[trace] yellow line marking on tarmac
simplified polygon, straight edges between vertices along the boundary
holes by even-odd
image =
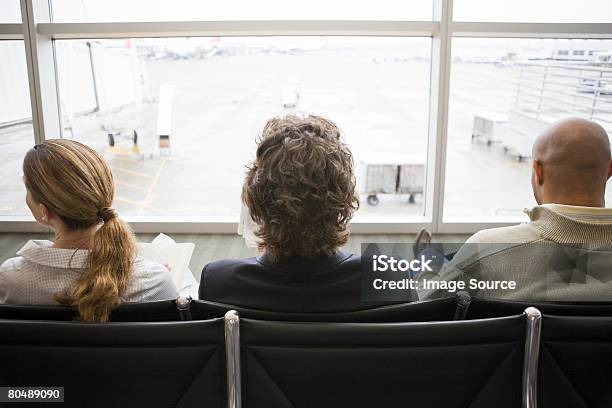
[[[121,197],[117,196],[115,200],[123,202],[130,204],[140,207],[140,210],[147,209],[151,211],[159,213],[165,215],[170,215],[172,214],[164,210],[145,204],[144,202],[136,201]]]
[[[113,159],[113,162],[120,162],[129,164],[133,164],[136,162],[133,160],[131,160],[124,157],[118,156]],[[145,160],[141,160],[137,163],[139,167],[146,167],[157,170],[159,166],[145,162]]]
[[[155,177],[148,174],[135,171],[126,169],[119,167],[114,166],[111,168],[115,171],[118,171],[137,176],[145,177],[149,178],[153,178]]]
[[[148,191],[147,188],[133,184],[129,183],[119,180],[115,180],[115,182],[118,186],[119,185],[129,188],[147,192]]]
[[[150,185],[146,195],[143,201],[143,205],[142,205],[140,213],[142,213],[142,209],[143,211],[145,205],[150,206],[151,197],[154,189],[156,188],[160,177],[163,170],[165,166],[166,160],[167,159],[163,157],[162,156],[160,165]]]

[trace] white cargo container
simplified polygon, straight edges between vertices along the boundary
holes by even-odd
[[[368,152],[360,155],[359,159],[357,176],[358,184],[358,191],[367,196],[367,202],[371,205],[378,205],[379,201],[378,194],[409,194],[409,203],[414,203],[416,194],[422,194],[424,189],[425,173],[425,159],[420,155],[413,154],[379,153]]]
[[[532,149],[534,143],[537,136],[549,126],[551,122],[536,118],[529,114],[515,110],[509,112],[509,119],[507,123],[499,127],[497,133],[499,134],[504,151],[515,156],[519,162],[531,157]]]
[[[399,165],[399,178],[398,193],[403,194],[409,194],[409,203],[415,203],[415,194],[423,194],[424,190],[425,176],[425,162],[424,160],[420,162],[407,163]]]
[[[474,115],[472,135],[472,141],[479,139],[484,139],[488,147],[489,146],[500,141],[499,135],[496,132],[496,127],[507,122],[507,117],[493,112],[480,112]]]

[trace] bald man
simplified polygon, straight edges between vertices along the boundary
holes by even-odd
[[[605,130],[597,123],[583,119],[573,118],[556,122],[539,136],[534,143],[532,157],[532,184],[534,195],[539,205],[553,203],[592,208],[605,206],[604,200],[606,183],[612,174],[612,169],[610,143]]]
[[[612,174],[612,164],[610,142],[604,128],[594,122],[577,118],[570,118],[555,123],[536,138],[532,154],[532,187],[538,206],[526,211],[530,222],[515,226],[480,231],[469,238],[450,264],[444,270],[438,279],[462,281],[468,291],[477,296],[538,301],[612,301],[612,209],[605,208],[605,190],[607,181]],[[420,292],[420,298],[448,296],[448,292],[442,289]]]

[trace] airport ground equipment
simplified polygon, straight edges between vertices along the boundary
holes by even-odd
[[[493,125],[482,119],[480,114],[474,116],[474,128],[472,138],[483,137],[492,142],[499,140],[505,153],[513,155],[519,161],[530,157],[533,143],[538,134],[553,122],[568,117],[581,117],[599,122],[608,132],[612,131],[612,70],[609,63],[597,62],[600,57],[607,58],[607,54],[593,54],[593,61],[533,61],[518,62],[515,66],[517,70],[516,91],[513,106],[509,113],[507,123],[497,123]],[[491,128],[493,136],[480,136],[484,134],[488,135]]]
[[[548,127],[550,123],[532,116],[523,112],[512,110],[509,114],[507,123],[497,127],[504,152],[515,156],[519,162],[531,157],[533,144],[537,136]]]
[[[281,97],[283,108],[295,108],[298,104],[301,96],[300,94],[299,85],[296,83],[287,83],[282,86]]]
[[[472,141],[482,139],[486,142],[487,146],[491,146],[494,143],[500,142],[499,135],[496,129],[499,125],[505,124],[508,120],[506,116],[492,112],[480,112],[474,115],[472,135]]]
[[[513,109],[527,113],[532,117],[550,123],[568,116],[576,116],[596,121],[609,131],[612,130],[612,70],[609,64],[566,62],[525,62],[518,64],[518,73],[516,94]]]
[[[154,103],[146,102],[145,103],[129,105],[116,110],[97,114],[100,117],[101,127],[106,135],[108,145],[107,152],[114,155],[135,155],[142,159],[146,157],[153,157],[153,142],[152,138],[153,130],[150,125],[151,121],[155,116],[152,111]]]
[[[379,204],[378,194],[407,194],[409,203],[415,203],[415,194],[422,194],[424,190],[425,174],[425,161],[424,157],[414,154],[372,153],[365,153],[360,156],[358,174],[358,191],[366,195],[368,204],[375,206]]]
[[[102,129],[107,133],[109,153],[114,154],[137,154],[142,160],[146,157],[153,157],[157,149],[162,154],[168,153],[171,146],[170,139],[172,132],[172,109],[174,97],[174,89],[172,85],[160,85],[156,101],[144,101],[126,106],[112,112],[107,112],[102,115]]]
[[[157,134],[159,138],[159,150],[164,154],[168,152],[171,146],[170,139],[172,132],[172,108],[174,97],[174,86],[167,84],[163,84],[159,86],[158,100],[157,123]]]

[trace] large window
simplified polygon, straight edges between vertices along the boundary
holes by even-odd
[[[64,136],[85,142],[104,154],[111,164],[118,184],[117,206],[124,215],[198,216],[237,219],[240,209],[240,193],[245,167],[253,158],[258,133],[268,118],[289,113],[310,113],[327,117],[337,122],[354,154],[359,188],[363,203],[358,216],[372,221],[380,218],[403,219],[423,215],[423,194],[427,144],[430,38],[313,37],[231,38],[212,38],[57,41],[56,46]],[[396,192],[397,168],[399,164],[413,165],[409,170],[419,179],[414,193],[391,195],[377,193]],[[392,174],[373,174],[381,169]],[[394,191],[383,190],[391,183]]]
[[[0,92],[10,96],[0,99],[0,184],[0,217],[26,214],[20,168],[22,155],[34,142],[56,137],[79,140],[101,152],[110,163],[117,183],[116,207],[138,231],[234,232],[240,211],[240,192],[246,166],[253,158],[258,133],[268,118],[289,113],[323,115],[337,122],[354,154],[361,205],[351,225],[352,232],[407,233],[425,226],[436,232],[463,233],[527,220],[522,210],[534,204],[530,183],[530,152],[535,135],[560,117],[576,116],[593,119],[612,132],[612,8],[607,0],[563,1],[492,0],[348,1],[240,0],[214,3],[197,0],[48,0],[0,0],[0,59],[11,62],[0,67]]]
[[[529,160],[533,141],[541,130],[555,121],[568,116],[574,116],[597,120],[612,134],[612,71],[610,61],[612,54],[612,41],[596,40],[512,39],[486,39],[460,38],[453,41],[446,173],[444,217],[449,221],[519,221],[524,219],[523,208],[536,204],[531,191],[530,176],[531,168]]]

